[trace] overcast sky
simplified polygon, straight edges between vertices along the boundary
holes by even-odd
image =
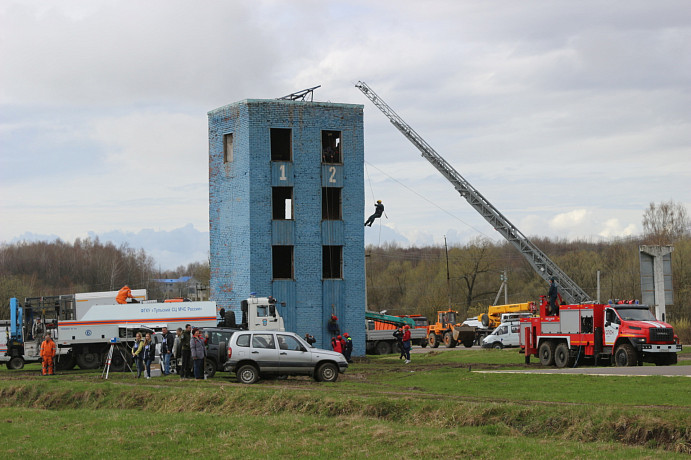
[[[385,1],[133,1],[119,0],[49,1],[0,1],[0,241],[59,237],[68,242],[90,235],[148,250],[164,269],[208,258],[208,168],[207,111],[247,98],[271,99],[320,84],[314,100],[361,104],[365,106],[365,217],[372,212],[375,199],[383,200],[388,218],[365,231],[367,243],[442,244],[445,234],[452,243],[496,234],[354,85],[360,79],[369,84],[390,106],[526,235],[595,239],[640,234],[642,213],[649,203],[672,199],[691,208],[691,5],[690,1],[517,1],[513,0]]]

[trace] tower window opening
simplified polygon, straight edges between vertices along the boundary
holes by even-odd
[[[342,163],[341,148],[341,131],[322,131],[322,163]]]
[[[322,190],[322,220],[342,220],[341,188],[323,187]]]
[[[293,246],[272,246],[272,267],[273,279],[293,279],[294,275]]]
[[[339,279],[343,278],[342,273],[342,246],[323,246],[323,279]]]
[[[292,161],[292,130],[285,128],[271,128],[270,132],[271,152],[271,161]]]
[[[223,163],[229,163],[233,161],[233,134],[224,134],[224,143],[223,141],[224,150]]]
[[[277,220],[293,220],[293,187],[273,187],[272,192],[272,219]]]

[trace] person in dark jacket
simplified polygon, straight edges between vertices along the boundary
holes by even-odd
[[[308,344],[312,346],[315,342],[316,344],[316,338],[308,333],[306,333],[305,336],[305,340]]]
[[[344,355],[348,363],[352,363],[351,356],[353,348],[352,338],[350,337],[348,333],[344,333],[343,335],[344,341],[345,339]]]
[[[394,332],[392,335],[395,337],[400,354],[399,359],[405,358],[405,354],[403,348],[403,344],[402,339],[403,335],[403,331],[401,327],[398,327]]]
[[[337,316],[332,314],[327,324],[327,328],[330,333],[334,336],[339,335],[340,333],[340,329]]]
[[[550,277],[550,287],[548,292],[549,306],[549,315],[559,315],[559,308],[557,304],[558,292],[558,288],[554,277]]]
[[[181,380],[190,376],[191,358],[191,329],[192,329],[190,324],[186,324],[185,329],[182,334],[181,339],[181,351],[182,361],[180,375]]]
[[[201,330],[195,328],[192,332],[192,336],[190,342],[190,347],[191,357],[193,361],[194,373],[195,380],[203,380],[204,376],[204,360],[206,356],[206,348],[204,339]]]
[[[146,370],[146,378],[149,379],[151,378],[151,365],[155,359],[156,350],[155,349],[155,344],[150,333],[146,333],[144,343],[143,357]]]
[[[161,369],[163,375],[171,375],[170,365],[174,342],[175,339],[173,334],[168,331],[167,327],[162,327],[162,339],[160,351],[160,355],[162,363]]]
[[[403,327],[403,334],[402,338],[403,350],[406,358],[405,363],[410,363],[411,336],[410,327],[408,324]]]
[[[375,210],[374,214],[372,214],[364,224],[366,226],[372,226],[372,224],[376,218],[380,218],[384,212],[384,206],[381,201],[382,200],[377,200],[377,202],[375,205]]]

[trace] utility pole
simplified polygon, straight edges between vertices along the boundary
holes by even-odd
[[[444,235],[445,248],[446,260],[447,282],[448,305],[448,309],[451,310],[451,290],[450,275],[449,266],[448,249],[446,236]]]
[[[507,269],[505,268],[503,272],[504,290],[505,301],[505,305],[508,304],[508,282]]]

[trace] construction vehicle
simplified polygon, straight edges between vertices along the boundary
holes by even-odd
[[[463,324],[476,327],[476,334],[475,343],[481,345],[486,337],[492,333],[502,322],[502,317],[507,313],[536,313],[535,302],[526,302],[524,303],[497,305],[490,305],[487,312],[472,318],[468,318]]]
[[[559,286],[560,292],[567,302],[575,304],[588,302],[592,302],[589,295],[538,248],[476,189],[464,178],[398,115],[365,83],[361,81],[354,85],[369,99],[374,103],[398,130],[418,148],[424,158],[430,162],[455,188],[464,199],[478,212],[505,238],[523,255],[538,274],[546,281],[553,277]]]
[[[590,358],[596,364],[623,366],[641,365],[645,362],[661,365],[672,365],[677,363],[677,353],[683,349],[671,325],[656,319],[647,306],[634,303],[627,303],[560,305],[558,315],[548,315],[549,307],[544,295],[542,299],[539,309],[539,316],[520,319],[520,346],[525,355],[525,362],[529,365],[531,356],[539,357],[541,365],[561,368],[577,366],[585,358]]]
[[[112,343],[118,344],[112,356],[111,367],[113,371],[125,370],[131,356],[129,350],[137,332],[158,332],[165,326],[171,331],[189,324],[194,327],[207,327],[216,326],[219,309],[213,301],[169,303],[143,300],[137,303],[114,304],[115,292],[82,294],[27,298],[22,305],[14,297],[10,301],[10,324],[6,327],[7,346],[0,360],[6,362],[8,369],[21,369],[25,363],[39,361],[40,345],[46,332],[50,332],[57,346],[56,368],[60,370],[72,369],[76,364],[82,369],[97,369],[103,363]],[[236,325],[233,312],[224,315],[223,322],[226,326],[254,330],[284,331],[283,319],[276,309],[276,300],[271,297],[252,297],[242,302],[243,321]],[[80,303],[79,299],[89,299]]]
[[[502,321],[502,315],[508,313],[536,313],[535,302],[527,302],[523,303],[500,305],[490,305],[488,308],[488,312],[480,315],[477,318],[481,323],[484,328],[494,330]]]
[[[448,348],[452,348],[460,344],[468,348],[472,346],[475,341],[476,333],[475,328],[458,322],[458,312],[451,310],[437,311],[437,322],[428,326],[428,343],[433,348],[438,348],[442,342]]]
[[[397,342],[393,334],[393,329],[376,329],[376,323],[392,325],[395,328],[407,325],[410,327],[411,335],[411,341],[413,344],[418,343],[426,337],[426,329],[415,328],[415,322],[412,318],[389,315],[368,311],[365,312],[366,332],[366,353],[371,354],[389,354],[397,350]]]

